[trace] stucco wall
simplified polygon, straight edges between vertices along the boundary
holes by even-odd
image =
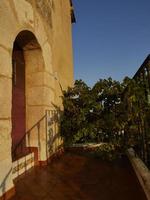
[[[39,105],[35,104],[36,109],[32,108],[37,120],[42,117],[46,109],[53,109],[54,105],[61,106],[61,92],[59,84],[60,83],[64,89],[73,84],[73,69],[72,52],[71,29],[70,6],[69,0],[1,0],[0,5],[0,109],[0,181],[0,196],[11,188],[13,187],[12,174],[12,169],[11,146],[12,145],[11,132],[12,123],[11,119],[12,97],[12,54],[14,42],[16,37],[21,31],[26,30],[31,31],[35,36],[40,46],[44,64],[44,68],[41,73],[37,73],[32,79],[42,79],[41,83],[43,88],[41,98],[39,94],[39,102],[44,102],[43,105]],[[36,101],[34,90],[30,92],[32,102]],[[43,154],[41,156],[43,160],[46,159],[44,150],[42,150]],[[26,53],[26,59],[30,59],[31,53],[28,57]],[[33,125],[30,118],[29,126]],[[57,76],[57,80],[53,77]]]
[[[72,44],[71,39],[72,33],[70,15],[70,6],[69,1],[56,0],[55,3],[55,10],[53,14],[53,43],[52,47],[53,51],[52,52],[56,55],[53,55],[53,62],[54,70],[55,70],[58,77],[58,80],[62,86],[63,89],[66,89],[68,86],[68,82],[72,84],[73,82],[73,72],[72,53]],[[60,92],[60,88],[57,82],[55,82],[56,87],[56,91]],[[58,102],[57,96],[59,96],[59,93],[56,93],[56,102]],[[68,12],[63,12],[63,10],[65,10]],[[60,14],[57,13],[59,12]]]

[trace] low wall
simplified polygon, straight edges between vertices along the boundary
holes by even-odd
[[[66,152],[67,150],[72,151],[91,151],[95,149],[100,146],[104,145],[106,143],[101,143],[97,144],[93,143],[89,143],[85,144],[73,144],[70,146],[65,147]]]
[[[140,158],[138,157],[137,156],[132,148],[130,148],[129,150],[128,148],[127,154],[130,161],[136,174],[141,185],[146,195],[148,200],[150,200],[150,172],[149,170]]]

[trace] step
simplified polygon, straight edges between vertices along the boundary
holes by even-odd
[[[17,177],[26,172],[30,169],[35,166],[36,163],[35,154],[34,152],[30,153],[29,154],[22,157],[17,160],[16,159],[13,163],[12,172],[13,179],[17,178]]]

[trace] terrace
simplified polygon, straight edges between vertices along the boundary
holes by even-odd
[[[47,166],[43,167],[36,167],[30,170],[23,175],[17,180],[16,185],[16,195],[10,200],[34,200],[32,199],[41,200],[67,200],[65,199],[74,200],[78,200],[76,199],[85,200],[83,199],[90,200],[106,200],[111,199],[120,200],[134,200],[132,199],[141,200],[146,200],[146,197],[133,170],[129,160],[125,157],[119,160],[112,163],[106,162],[96,158],[90,156],[86,153],[81,153],[66,152],[66,153]]]
[[[34,128],[38,129],[37,140],[40,138],[40,132],[39,127],[42,127],[41,123],[46,125],[46,131],[49,137],[47,141],[48,145],[48,156],[53,154],[54,156],[52,160],[48,161],[47,166],[36,166],[29,170],[25,169],[23,174],[15,179],[16,195],[10,200],[39,199],[50,199],[54,200],[73,199],[80,199],[93,200],[100,199],[104,200],[111,199],[128,199],[145,200],[149,198],[150,194],[150,185],[149,180],[150,174],[148,169],[150,160],[149,153],[149,131],[148,118],[142,118],[142,114],[132,121],[136,125],[134,129],[131,126],[131,120],[130,119],[122,131],[116,129],[109,135],[109,130],[104,132],[100,132],[100,135],[96,139],[101,143],[91,144],[76,144],[66,148],[64,153],[57,157],[55,153],[60,151],[54,148],[56,146],[55,143],[59,136],[57,125],[60,121],[60,112],[56,111],[47,111],[45,116],[34,126],[27,133],[23,138],[15,150],[13,155],[15,160],[15,156],[19,156],[20,153],[24,153],[25,144],[28,137],[28,143],[30,143],[30,137]],[[106,144],[113,143],[113,142],[117,143],[121,141],[122,144],[133,149],[127,150],[118,157],[110,161],[108,158],[112,153],[107,152],[107,159],[100,157],[104,155],[97,156],[91,152],[95,152],[95,149],[99,149],[101,145]],[[144,94],[143,98],[148,102],[149,88],[149,55],[134,77],[135,83],[145,87],[144,88]],[[115,104],[115,115],[117,119],[117,112],[116,114],[117,107],[122,101],[126,106],[125,98],[127,100],[128,86],[121,95],[121,99]],[[74,93],[70,93],[73,94],[73,101],[78,98],[76,94],[74,98]],[[142,107],[142,113],[146,109]],[[68,112],[65,107],[64,112],[64,116],[66,111]],[[89,113],[94,117],[93,112]],[[141,108],[139,108],[139,112],[141,113]],[[120,114],[124,114],[122,110]],[[98,118],[94,118],[95,122]],[[73,136],[69,135],[69,139]],[[134,108],[131,109],[134,113]],[[86,137],[85,132],[83,137]],[[119,121],[121,117],[119,114]],[[67,126],[67,133],[69,130]],[[82,140],[86,138],[81,137]],[[111,128],[113,129],[114,123]],[[88,116],[90,120],[92,119]]]

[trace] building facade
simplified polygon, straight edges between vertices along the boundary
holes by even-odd
[[[57,124],[52,123],[51,117],[55,115],[57,110],[62,108],[61,96],[63,91],[73,84],[73,66],[72,43],[72,23],[75,19],[71,0],[1,0],[0,7],[0,199],[6,199],[14,193],[13,173],[15,162],[18,160],[12,157],[13,151],[19,148],[25,149],[25,146],[31,149],[37,148],[37,159],[42,162],[46,161],[62,142],[58,136],[55,143],[55,149],[50,149],[50,137],[56,133],[58,128]],[[27,163],[21,165],[27,168]],[[17,170],[19,170],[18,166],[15,166]]]

